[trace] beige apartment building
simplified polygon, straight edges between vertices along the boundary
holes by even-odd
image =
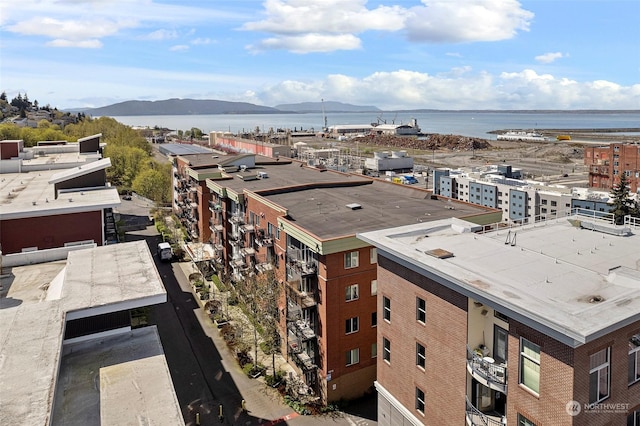
[[[379,425],[577,425],[640,425],[640,236],[640,223],[628,217],[624,225],[615,226],[611,217],[596,218],[578,215],[522,226],[488,228],[449,219],[357,234],[359,238],[378,249],[378,354],[377,379]]]

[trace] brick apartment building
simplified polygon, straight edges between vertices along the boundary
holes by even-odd
[[[414,187],[308,166],[304,163],[285,158],[271,158],[250,154],[216,157],[212,155],[180,156],[174,159],[174,210],[200,241],[211,246],[215,269],[238,281],[251,274],[273,269],[282,284],[283,296],[279,315],[282,352],[322,402],[356,398],[371,390],[376,376],[378,315],[376,311],[377,275],[375,248],[356,238],[355,233],[384,228],[391,224],[406,224],[448,217],[464,217],[479,223],[499,221],[500,213],[492,209],[431,197],[430,192]]]
[[[614,225],[612,219],[577,215],[540,224],[496,229],[482,233],[482,228],[450,219],[358,234],[363,241],[378,248],[378,339],[379,357],[376,387],[378,394],[378,424],[447,425],[639,425],[640,418],[640,241],[637,234],[640,224],[629,217],[623,227]]]
[[[584,162],[589,171],[589,187],[600,188],[609,190],[619,181],[619,177],[622,173],[626,174],[630,189],[632,193],[638,192],[640,185],[640,144],[636,143],[630,144],[613,143],[606,146],[590,147],[585,147],[584,152]]]

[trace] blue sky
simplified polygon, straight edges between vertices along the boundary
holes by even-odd
[[[440,109],[640,109],[640,1],[634,0],[362,0],[19,0],[0,0],[0,89],[10,97],[26,92],[30,99],[62,108],[103,106],[127,100],[158,100],[172,98],[213,99],[248,102],[268,106],[309,101],[337,101],[359,105],[373,105],[385,110],[427,108]]]

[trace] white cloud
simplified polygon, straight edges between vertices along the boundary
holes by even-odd
[[[135,21],[131,20],[118,20],[118,21],[106,19],[76,20],[63,20],[46,17],[36,17],[8,26],[7,30],[25,35],[34,35],[45,36],[54,39],[81,42],[87,40],[92,40],[112,35],[124,28],[127,28],[135,25]]]
[[[560,52],[549,52],[544,54],[536,56],[535,59],[537,61],[544,64],[551,63],[558,59],[565,57],[565,56],[567,56]]]
[[[193,45],[206,45],[214,43],[212,42],[214,41],[209,38],[197,38],[191,41],[192,46]]]
[[[103,43],[98,40],[92,39],[80,40],[76,41],[60,39],[56,39],[46,43],[47,46],[56,47],[62,47],[85,48],[89,48],[94,49],[101,48]]]
[[[409,8],[398,6],[381,6],[368,10],[366,0],[267,0],[264,4],[265,19],[244,23],[242,30],[265,32],[274,35],[248,48],[252,50],[283,49],[298,53],[351,49],[359,48],[361,43],[353,41],[347,44],[339,42],[346,39],[357,39],[356,35],[368,31],[404,32],[409,40],[419,42],[461,42],[494,41],[512,38],[520,31],[527,31],[534,14],[521,8],[517,0],[422,0],[422,5]],[[324,37],[326,42],[321,50],[317,44],[307,42],[312,37]],[[305,51],[305,45],[310,49]]]
[[[407,70],[399,70],[391,72],[377,72],[360,79],[342,75],[331,75],[322,80],[307,82],[288,80],[268,87],[252,95],[252,100],[246,101],[268,105],[283,103],[302,102],[317,99],[333,99],[356,104],[375,105],[386,110],[427,108],[435,109],[636,109],[640,102],[640,84],[626,87],[608,81],[580,82],[564,78],[557,78],[549,74],[538,74],[532,70],[494,75],[484,72],[474,72],[467,67],[453,69],[449,72],[436,75]]]
[[[509,39],[515,36],[518,31],[528,31],[530,22],[534,16],[532,12],[523,9],[517,0],[465,0],[461,1],[437,0],[422,0],[423,6],[410,8],[412,14],[405,24],[409,40],[427,42],[463,42],[496,41]]]
[[[172,39],[177,39],[178,35],[177,31],[173,30],[159,29],[148,34],[141,39],[157,41],[167,40]]]
[[[360,39],[350,34],[335,35],[321,34],[307,34],[299,36],[291,36],[277,37],[261,40],[259,44],[246,46],[248,50],[256,53],[264,50],[281,49],[287,50],[293,53],[329,52],[339,50],[352,50],[360,47]]]
[[[175,45],[169,48],[170,51],[174,51],[178,52],[190,50],[188,45]]]

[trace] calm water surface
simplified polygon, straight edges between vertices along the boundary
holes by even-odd
[[[640,112],[584,113],[545,112],[531,113],[497,112],[442,112],[407,113],[403,112],[365,113],[327,113],[326,117],[328,126],[344,124],[369,124],[373,122],[383,122],[399,124],[407,124],[415,118],[424,133],[454,134],[491,139],[495,139],[495,135],[487,134],[488,131],[506,129],[563,129],[586,128],[592,129],[605,128],[640,128]],[[112,117],[124,124],[134,126],[164,127],[174,130],[186,130],[196,127],[207,133],[211,131],[228,131],[235,133],[254,130],[258,127],[262,130],[283,128],[313,130],[318,131],[323,127],[324,119],[322,113],[309,113],[307,114],[254,114],[232,115],[223,114],[207,115],[126,116],[118,116]]]

